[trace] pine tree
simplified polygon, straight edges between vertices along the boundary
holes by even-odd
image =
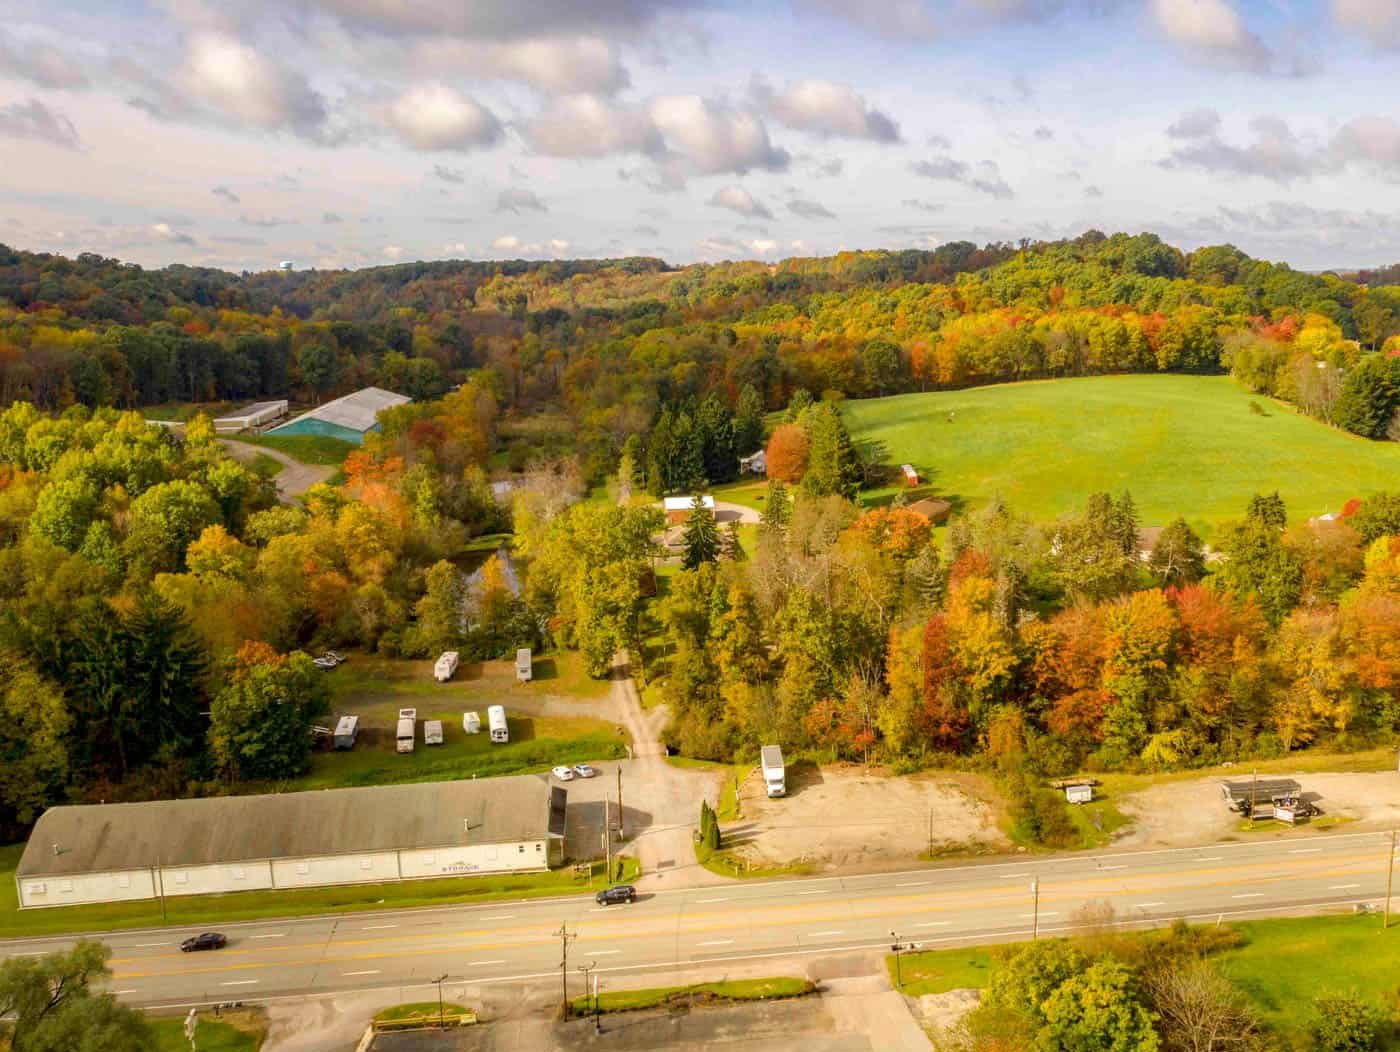
[[[750,384],[746,384],[740,392],[735,409],[733,427],[735,447],[738,454],[746,456],[761,448],[763,440],[763,409],[762,400],[757,390]]]
[[[706,480],[713,484],[733,480],[737,475],[737,455],[735,445],[734,424],[730,410],[713,393],[703,403],[696,417],[696,437],[700,447]]]
[[[727,525],[722,534],[721,541],[721,557],[732,562],[742,562],[746,560],[747,556],[742,546],[737,531],[737,524],[732,522]]]
[[[862,476],[860,462],[853,443],[838,410],[829,404],[823,403],[811,407],[805,416],[805,424],[811,440],[808,469],[801,483],[804,491],[814,496],[839,495],[853,501],[858,494]]]
[[[780,480],[771,478],[768,483],[764,509],[761,519],[761,529],[768,533],[780,533],[786,528],[791,516],[791,503],[787,493],[787,486]]]
[[[647,456],[647,489],[654,496],[662,496],[668,492],[671,472],[671,464],[675,455],[672,415],[668,409],[663,409],[649,437]]]
[[[683,538],[684,550],[683,565],[686,570],[695,570],[702,564],[716,561],[720,551],[720,538],[712,511],[704,506],[701,496],[697,493],[692,501],[690,514],[685,524]]]
[[[150,732],[144,744],[150,754],[164,744],[185,754],[201,744],[206,724],[202,713],[208,708],[203,679],[209,662],[205,650],[183,613],[151,591],[140,598],[134,611],[124,621],[123,627],[129,641],[128,695]]]

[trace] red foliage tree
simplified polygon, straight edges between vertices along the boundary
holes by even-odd
[[[810,447],[810,441],[804,429],[795,424],[784,424],[775,429],[770,439],[766,453],[766,468],[768,477],[788,483],[800,482],[807,470]]]

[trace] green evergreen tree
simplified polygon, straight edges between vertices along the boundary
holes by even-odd
[[[726,560],[733,562],[744,562],[747,557],[740,540],[737,530],[737,524],[731,521],[722,532],[720,556]]]
[[[811,406],[803,418],[811,441],[808,470],[801,483],[804,491],[814,496],[838,495],[852,501],[858,495],[862,478],[862,470],[857,452],[838,410],[827,402]]]
[[[669,490],[670,480],[673,474],[672,465],[675,455],[675,443],[673,433],[673,418],[669,409],[663,409],[654,426],[648,442],[647,457],[647,489],[654,496],[664,496]]]
[[[713,512],[705,507],[701,497],[698,493],[693,499],[689,516],[686,521],[683,534],[684,555],[682,564],[686,570],[695,570],[703,564],[713,562],[718,558],[720,550],[720,538]]]
[[[798,388],[793,392],[784,415],[784,422],[795,423],[799,422],[806,411],[813,403],[813,398],[810,392],[803,388]]]
[[[208,708],[205,687],[208,653],[181,610],[148,591],[123,623],[129,661],[125,674],[127,699],[137,715],[142,747],[149,756],[162,747],[171,747],[186,756],[201,748],[207,722],[203,714]]]
[[[760,449],[763,443],[764,423],[762,398],[752,384],[746,384],[741,390],[736,403],[733,422],[734,445],[737,455],[747,456]]]
[[[737,477],[738,457],[735,446],[734,424],[731,412],[718,397],[712,394],[702,404],[696,418],[695,426],[706,478],[711,484],[731,481]]]

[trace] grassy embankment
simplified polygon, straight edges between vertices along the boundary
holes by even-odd
[[[402,1004],[383,1009],[375,1013],[373,1020],[376,1031],[404,1030],[443,1026],[452,1027],[471,1024],[477,1021],[477,1015],[459,1003],[431,1001]]]
[[[744,1001],[784,999],[806,996],[816,991],[814,984],[808,980],[788,977],[711,982],[682,986],[610,991],[601,990],[598,999],[597,1011],[602,1014],[693,1004],[734,1003]],[[592,996],[580,996],[571,1000],[570,1008],[573,1015],[587,1015],[594,1012]]]
[[[929,483],[929,491],[952,500],[956,506],[975,507],[998,495],[1020,514],[1041,522],[1079,511],[1090,492],[1130,490],[1145,525],[1163,525],[1179,515],[1205,534],[1220,521],[1240,517],[1251,494],[1279,490],[1294,520],[1338,510],[1347,500],[1386,488],[1400,470],[1400,447],[1345,434],[1245,390],[1225,376],[1138,375],[1067,379],[849,401],[843,412],[856,443],[875,443],[885,464],[913,463]],[[864,495],[868,503],[885,503],[897,490],[893,487]],[[1251,401],[1264,407],[1264,416],[1249,409]]]
[[[1378,917],[1346,915],[1252,921],[1235,925],[1245,936],[1244,944],[1211,958],[1249,997],[1264,1021],[1280,1038],[1291,1043],[1303,1040],[1311,1014],[1313,998],[1321,994],[1354,992],[1378,1005],[1394,1006],[1395,976],[1400,973],[1400,926],[1383,932]],[[985,988],[995,965],[994,947],[966,947],[902,955],[899,962],[903,993],[915,996],[945,992],[957,988]],[[885,959],[893,983],[896,971],[893,957]]]
[[[217,1018],[210,1012],[201,1013],[198,1018],[195,1032],[196,1046],[199,1052],[256,1052],[261,1048],[266,1036],[267,1026],[263,1013],[255,1008],[222,1012]],[[190,1044],[184,1033],[184,1018],[156,1018],[150,1021],[155,1035],[157,1052],[189,1052]]]

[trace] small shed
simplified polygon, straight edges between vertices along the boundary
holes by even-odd
[[[532,678],[532,650],[528,648],[521,648],[516,651],[516,673],[518,682],[529,682]]]
[[[663,498],[663,508],[668,525],[676,525],[684,523],[689,517],[692,511],[695,498],[692,494],[680,496],[669,497]],[[702,507],[713,515],[715,510],[715,502],[713,497],[709,495],[704,495],[700,498]]]
[[[336,750],[349,750],[354,747],[358,733],[359,715],[342,715],[339,719],[335,728],[333,739],[333,745]]]
[[[901,466],[901,472],[907,486],[911,488],[916,487],[920,484],[920,480],[918,472],[911,464],[906,463]]]

